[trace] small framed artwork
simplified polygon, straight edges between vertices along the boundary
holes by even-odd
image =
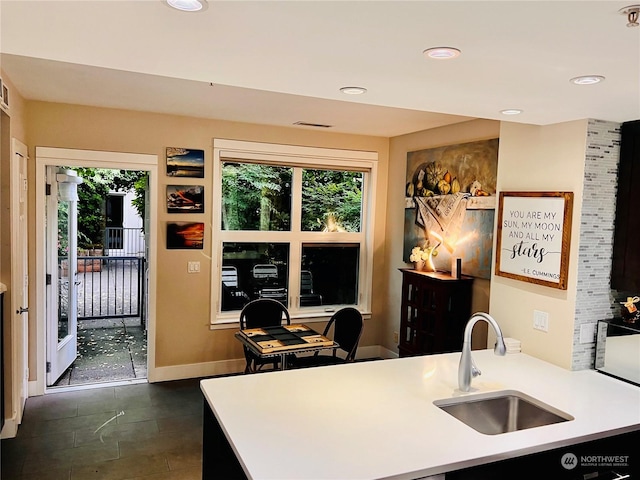
[[[3,83],[2,78],[0,78],[0,103],[2,103],[4,98],[3,93],[2,91],[4,86],[4,81]]]
[[[203,249],[204,239],[204,223],[198,222],[167,222],[167,235],[166,239],[167,243],[167,249]]]
[[[204,150],[200,150],[184,148],[166,147],[166,171],[168,176],[177,177],[187,177],[204,178]]]
[[[571,233],[573,192],[501,192],[499,198],[495,273],[496,275],[564,290],[567,290],[567,278]]]
[[[204,213],[204,186],[196,185],[167,185],[167,213]]]

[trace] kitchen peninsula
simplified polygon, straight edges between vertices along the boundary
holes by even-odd
[[[521,353],[497,357],[492,350],[473,351],[474,360],[483,375],[473,380],[471,393],[463,394],[458,390],[457,377],[460,353],[420,356],[325,367],[203,380],[200,385],[205,398],[203,478],[296,479],[416,479],[491,464],[499,465],[508,459],[533,458],[542,452],[557,451],[557,470],[563,453],[571,453],[574,445],[620,438],[631,449],[640,436],[640,388],[591,370],[572,372]],[[495,435],[483,435],[432,404],[436,400],[501,390],[516,390],[569,414],[574,420]],[[591,454],[626,455],[623,451],[606,451],[599,449]],[[637,467],[639,453],[626,459]]]

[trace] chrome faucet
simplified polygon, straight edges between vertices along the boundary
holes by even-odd
[[[496,343],[494,349],[494,354],[504,356],[506,352],[506,347],[504,343],[503,336],[500,328],[496,321],[489,314],[480,312],[472,315],[468,321],[464,331],[462,351],[459,366],[458,377],[459,389],[464,392],[470,391],[472,378],[480,375],[481,371],[476,367],[471,354],[471,336],[474,325],[480,320],[483,320],[493,327],[497,337]]]

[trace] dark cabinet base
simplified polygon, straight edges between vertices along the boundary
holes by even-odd
[[[635,479],[640,472],[640,431],[625,434],[578,444],[539,453],[518,457],[447,473],[445,476],[446,480],[496,480],[525,478],[563,480],[582,480],[587,479],[610,480],[626,478]]]
[[[204,405],[203,434],[202,480],[246,480],[247,478],[236,456],[210,407],[205,398]]]

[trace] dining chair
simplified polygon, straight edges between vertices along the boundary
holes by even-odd
[[[300,299],[300,306],[317,306],[322,305],[322,296],[319,294],[314,292],[313,285],[313,281],[312,272],[308,270],[302,270],[301,272]]]
[[[259,298],[248,303],[244,306],[240,314],[240,328],[241,330],[282,325],[283,321],[290,326],[290,316],[287,308],[280,302],[276,300],[267,298]],[[279,358],[276,357],[272,358],[262,359],[253,353],[244,345],[244,351],[246,362],[245,373],[254,373],[258,371],[265,365],[273,365],[274,370],[278,368]]]
[[[344,307],[333,314],[324,330],[323,335],[328,338],[333,328],[333,339],[340,347],[334,348],[332,355],[320,355],[319,351],[310,356],[294,356],[291,360],[291,366],[294,368],[300,368],[349,363],[354,361],[357,349],[364,327],[364,321],[362,315],[356,308],[350,307]],[[346,355],[342,356],[337,356],[337,350],[340,350]]]

